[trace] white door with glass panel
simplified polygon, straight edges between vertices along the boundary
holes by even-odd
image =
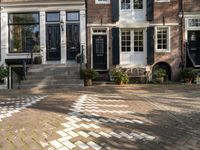
[[[120,60],[120,64],[123,65],[131,65],[142,66],[146,65],[146,52],[145,37],[144,39],[145,35],[144,29],[130,29],[124,30],[122,29],[120,34],[122,35],[120,37],[121,41],[121,45]]]

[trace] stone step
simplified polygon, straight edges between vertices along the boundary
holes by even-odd
[[[49,88],[47,89],[55,88],[53,89],[57,88],[55,89],[60,88],[73,88],[84,87],[84,84],[55,84],[52,86],[53,85],[41,84],[31,84],[25,85],[27,84],[21,84],[20,87],[20,89],[24,89],[37,88]]]
[[[55,80],[57,79],[51,79],[46,78],[42,79],[34,79],[24,80],[20,83],[25,84],[52,84],[50,85],[57,84],[78,84],[82,83],[82,80],[78,79],[59,79]]]
[[[67,79],[80,79],[80,74],[75,74],[77,75],[71,74],[66,74],[68,75],[64,74],[60,74],[54,75],[53,74],[51,75],[47,74],[49,75],[44,74],[38,75],[33,75],[29,74],[26,76],[26,80],[30,80],[37,79],[35,80],[47,78],[52,79],[62,79],[60,80]]]

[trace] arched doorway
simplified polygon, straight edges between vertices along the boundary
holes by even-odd
[[[152,78],[155,79],[154,72],[160,68],[161,68],[165,70],[166,70],[167,76],[165,77],[165,81],[170,81],[171,79],[171,68],[169,64],[165,62],[160,62],[156,64],[155,64],[152,70],[152,74],[153,74]]]

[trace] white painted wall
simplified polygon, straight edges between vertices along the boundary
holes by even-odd
[[[1,13],[1,64],[4,64],[5,63],[5,59],[6,55],[8,52],[8,14],[6,13]]]

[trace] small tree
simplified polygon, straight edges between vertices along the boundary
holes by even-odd
[[[7,68],[6,68],[2,66],[0,68],[0,80],[3,80],[6,76],[7,78],[8,72]]]

